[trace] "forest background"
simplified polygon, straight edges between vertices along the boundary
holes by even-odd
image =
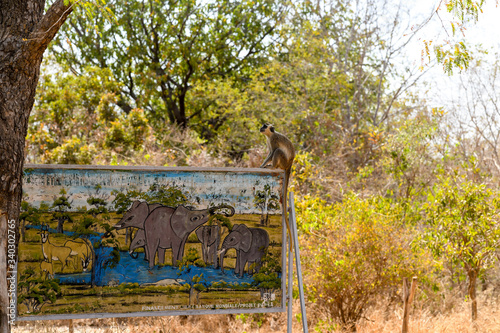
[[[498,183],[500,179],[498,79],[499,65],[495,50],[487,50],[468,41],[462,33],[481,13],[476,2],[456,1],[448,8],[455,16],[449,23],[430,5],[427,16],[418,17],[404,1],[383,0],[255,1],[178,1],[113,1],[78,4],[46,52],[34,108],[30,118],[25,154],[27,163],[228,167],[258,167],[266,156],[265,140],[258,130],[263,122],[271,123],[294,142],[297,152],[290,189],[295,195],[310,329],[322,332],[333,331],[392,332],[399,329],[402,312],[402,278],[416,276],[420,282],[413,309],[415,332],[499,331],[500,327],[500,236]],[[213,331],[282,331],[286,320],[278,315],[242,315],[221,320],[176,318],[167,330],[163,318],[148,323],[165,332],[211,322]],[[435,91],[450,89],[425,82],[436,64],[440,71],[453,76],[460,99],[437,106],[429,98]],[[442,24],[446,35],[441,42],[418,34],[431,21]],[[128,325],[136,325],[140,320],[130,318]],[[106,320],[110,326],[124,323]]]

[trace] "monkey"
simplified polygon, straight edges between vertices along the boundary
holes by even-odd
[[[274,169],[278,168],[285,171],[285,177],[283,183],[285,197],[282,201],[285,213],[285,220],[290,241],[290,252],[292,249],[292,238],[289,224],[287,216],[287,192],[291,169],[295,156],[295,150],[292,143],[285,135],[275,131],[274,126],[270,124],[265,124],[260,128],[260,132],[264,134],[267,138],[267,146],[269,150],[269,154],[260,167],[262,168],[266,168],[271,160],[271,167]]]

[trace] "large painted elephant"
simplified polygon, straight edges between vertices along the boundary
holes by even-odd
[[[122,218],[114,227],[116,230],[125,229],[123,228],[133,227],[141,229],[144,229],[144,223],[148,215],[156,208],[161,207],[165,207],[158,203],[150,204],[136,200],[132,204],[132,205],[124,214]],[[168,206],[172,213],[175,209]]]
[[[200,226],[208,221],[210,216],[214,214],[221,209],[228,209],[232,212],[224,215],[229,216],[234,215],[235,211],[233,207],[223,204],[202,210],[192,210],[180,205],[172,212],[170,207],[160,207],[155,209],[149,214],[144,223],[144,228],[146,239],[146,249],[149,261],[149,266],[150,270],[154,266],[156,254],[158,252],[159,263],[163,264],[165,259],[164,254],[166,249],[172,248],[172,262],[173,266],[177,266],[177,261],[181,261],[184,253],[184,247],[190,233]]]
[[[206,225],[196,229],[196,234],[199,240],[202,244],[202,255],[203,259],[206,264],[215,264],[215,268],[218,268],[218,258],[217,254],[220,243],[221,231],[221,227],[218,225]]]
[[[235,269],[235,273],[241,277],[243,276],[245,267],[248,262],[249,265],[256,263],[255,272],[256,274],[259,270],[261,265],[261,261],[266,252],[270,242],[268,233],[266,230],[259,228],[249,228],[243,224],[235,224],[231,232],[225,237],[219,252],[220,256],[220,263],[222,271],[224,270],[224,257],[227,251],[232,248],[236,249],[237,255]]]

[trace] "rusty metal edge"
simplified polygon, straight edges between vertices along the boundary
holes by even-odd
[[[148,166],[120,166],[98,165],[86,165],[64,164],[25,164],[23,169],[69,169],[92,170],[105,170],[128,171],[145,171],[168,172],[223,172],[246,173],[254,173],[274,175],[284,175],[284,171],[279,169],[251,168],[238,168],[222,167],[218,168],[208,167],[170,167]]]

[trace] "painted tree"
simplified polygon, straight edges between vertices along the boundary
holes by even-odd
[[[252,276],[253,280],[252,285],[260,289],[261,297],[265,301],[272,301],[272,295],[281,288],[281,275],[282,271],[280,254],[267,251],[262,259],[262,265],[258,273],[257,273]],[[254,269],[256,264],[254,262],[248,269]],[[271,299],[266,299],[265,294],[271,297]]]
[[[125,188],[120,190],[114,190],[110,193],[114,196],[112,203],[114,209],[116,213],[121,214],[125,213],[129,209],[133,202],[134,198],[137,198],[140,194],[140,192],[134,189],[127,189],[125,193]]]
[[[107,208],[107,203],[100,191],[102,186],[96,184],[94,193],[90,193],[87,202],[90,207],[85,213],[80,221],[76,221],[73,226],[73,235],[88,240],[92,245],[92,258],[91,285],[95,286],[99,284],[101,280],[102,274],[106,268],[112,268],[116,266],[120,259],[119,244],[113,231],[112,225],[109,223],[111,218]]]
[[[211,216],[205,226],[212,226],[216,225],[217,227],[216,229],[217,231],[215,243],[216,249],[213,254],[213,257],[208,259],[214,263],[214,267],[217,268],[219,267],[219,261],[220,259],[218,253],[222,237],[225,231],[224,227],[228,229],[226,230],[231,233],[233,226],[230,219],[226,215],[220,214],[215,214]],[[202,244],[203,248],[202,251],[208,251],[206,244]],[[209,207],[213,207],[217,205],[210,202]]]
[[[22,177],[23,173],[25,140],[28,124],[28,119],[33,106],[36,88],[38,82],[42,58],[45,50],[73,9],[71,0],[55,0],[45,12],[45,0],[4,0],[0,4],[0,139],[0,262],[6,264],[7,234],[7,220],[15,221],[17,231],[22,195]],[[2,268],[0,272],[0,332],[9,332],[9,320],[6,312],[9,302],[7,290],[6,269]]]
[[[69,200],[70,196],[69,196],[63,187],[60,192],[60,197],[54,197],[54,200],[51,206],[51,208],[53,211],[52,215],[54,220],[58,222],[56,231],[59,233],[64,233],[63,225],[67,221],[72,222],[73,220],[69,212],[72,207],[72,201]]]
[[[176,186],[172,186],[152,184],[147,191],[143,191],[134,189],[124,189],[111,191],[114,198],[112,203],[117,213],[121,214],[128,210],[134,200],[143,200],[151,204],[155,203],[166,206],[175,207],[179,205],[185,205],[190,203],[189,194],[182,191],[182,189]]]
[[[207,281],[199,267],[204,267],[205,263],[204,262],[199,255],[197,250],[194,248],[189,248],[185,256],[183,257],[182,262],[179,262],[179,266],[177,274],[179,278],[184,280],[187,282],[184,286],[189,293],[189,305],[191,305],[194,297],[198,306],[201,303],[199,298],[201,293],[208,290]]]
[[[42,202],[39,209],[28,202],[23,200],[21,204],[21,211],[19,219],[21,223],[21,236],[22,242],[25,242],[25,233],[26,221],[32,225],[39,225],[41,222],[41,213],[48,210],[48,205]]]
[[[87,210],[87,213],[91,215],[95,218],[100,214],[104,214],[109,221],[109,216],[107,207],[107,200],[110,197],[106,195],[101,192],[101,185],[96,185],[94,188],[94,193],[90,195],[87,201],[91,208]]]
[[[147,191],[140,193],[139,198],[151,204],[156,203],[172,207],[176,207],[179,205],[184,205],[189,204],[189,194],[182,191],[182,189],[177,186],[168,186],[164,185],[152,184]]]
[[[18,298],[18,302],[25,305],[28,309],[28,313],[36,313],[40,312],[44,304],[49,303],[54,303],[58,297],[62,295],[58,280],[52,279],[44,279],[36,274],[32,267],[28,266],[20,276],[18,286],[19,297]]]
[[[260,224],[268,226],[269,222],[269,211],[276,211],[280,209],[280,203],[279,196],[272,192],[269,184],[265,185],[263,190],[256,191],[254,198],[254,206],[261,210],[261,215]]]
[[[112,232],[112,226],[98,217],[94,217],[86,213],[80,221],[75,222],[72,229],[73,235],[88,240],[92,245],[92,256],[91,283],[92,287],[100,284],[103,271],[108,268],[114,268],[120,260],[120,254],[118,248],[119,244],[115,236]],[[104,233],[96,231],[101,229]]]

